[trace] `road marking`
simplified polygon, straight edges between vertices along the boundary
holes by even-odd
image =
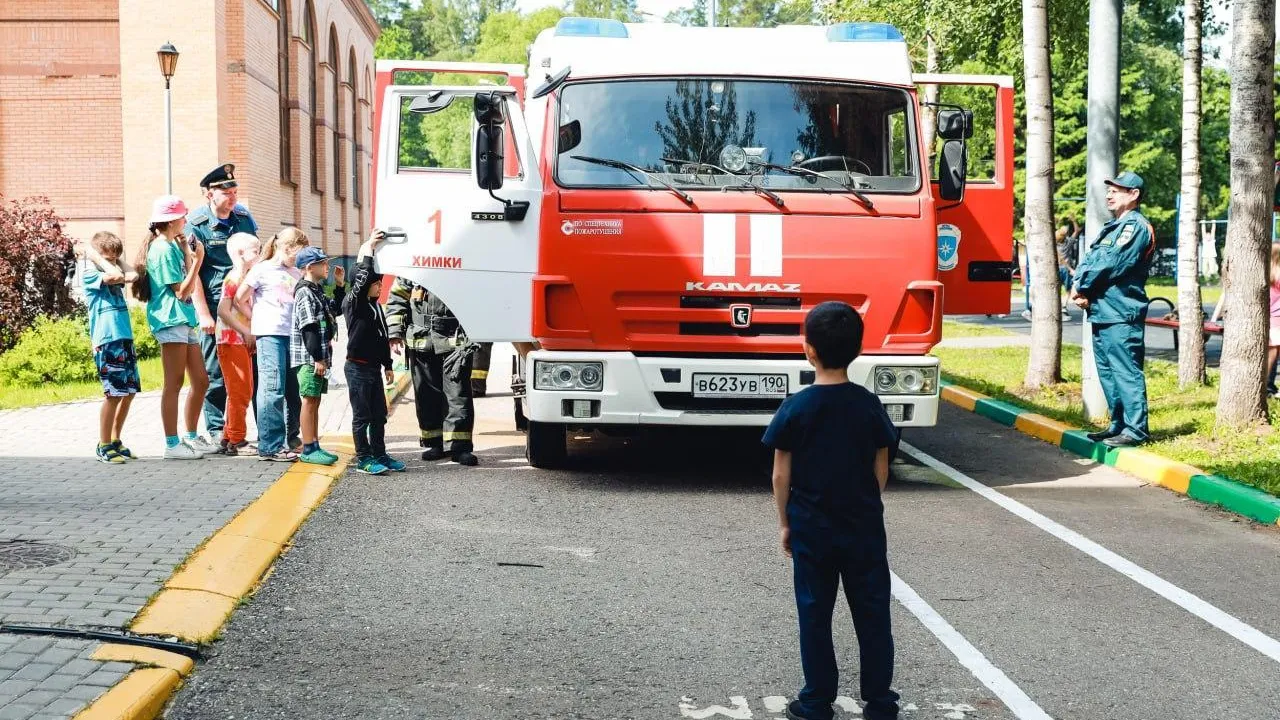
[[[1177,586],[1023,504],[975,480],[904,441],[901,448],[924,464],[944,474],[969,489],[1113,569],[1263,654],[1280,664],[1280,642],[1195,595]]]
[[[998,668],[993,665],[983,654],[956,630],[895,573],[891,573],[893,597],[905,607],[981,682],[994,693],[1010,710],[1015,716],[1023,720],[1053,720],[1050,716]]]
[[[682,698],[679,706],[682,716],[696,720],[703,720],[719,715],[736,720],[752,720],[753,715],[745,696],[733,696],[728,699],[733,707],[715,705],[702,709],[698,709],[691,698],[686,696]]]

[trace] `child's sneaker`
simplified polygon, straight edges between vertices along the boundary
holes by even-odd
[[[117,452],[113,444],[99,445],[96,448],[96,456],[99,462],[110,464],[122,464],[126,462],[125,457]]]
[[[384,475],[389,472],[388,468],[373,458],[367,458],[358,462],[357,467],[357,472],[368,475]]]
[[[220,448],[219,453],[230,457],[236,457],[239,453],[239,451],[236,443],[232,443],[225,439],[222,439],[220,443]]]
[[[336,458],[319,450],[302,453],[298,458],[301,462],[311,464],[328,466],[334,464]]]
[[[180,442],[176,445],[171,447],[166,447],[163,455],[163,459],[186,460],[202,459],[204,455],[185,443]]]
[[[117,439],[112,442],[112,447],[116,453],[128,460],[133,460],[135,457],[131,450],[124,446],[123,445],[121,440]]]
[[[394,472],[403,472],[407,470],[407,465],[404,463],[395,459],[388,455],[385,455],[377,459],[377,462]]]
[[[318,452],[327,456],[331,458],[334,463],[339,459],[339,455],[319,447]]]
[[[220,450],[219,446],[211,444],[207,438],[200,436],[194,438],[184,439],[182,442],[188,445],[194,450],[202,455],[218,454]]]
[[[282,449],[273,454],[265,454],[259,453],[258,459],[263,461],[284,462],[296,462],[299,458],[298,454],[291,451]]]

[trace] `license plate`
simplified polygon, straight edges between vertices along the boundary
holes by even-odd
[[[694,397],[703,398],[786,398],[788,389],[788,377],[784,374],[727,374],[694,374],[692,378],[692,393]]]

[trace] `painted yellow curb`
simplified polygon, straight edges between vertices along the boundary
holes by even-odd
[[[1025,433],[1056,445],[1060,445],[1064,434],[1073,428],[1060,422],[1035,413],[1021,414],[1015,419],[1015,428]]]
[[[190,673],[194,666],[194,661],[189,657],[176,653],[153,648],[115,643],[108,643],[100,646],[92,655],[92,659],[107,662],[128,662],[172,670],[180,676],[184,677]]]
[[[167,668],[146,668],[135,670],[75,716],[75,720],[151,720],[157,717],[180,682],[179,673]]]
[[[1202,470],[1190,465],[1176,461],[1139,449],[1126,449],[1117,454],[1115,465],[1116,468],[1130,473],[1140,478],[1182,494],[1187,494],[1192,476],[1205,474]]]
[[[941,394],[944,399],[964,409],[971,411],[975,410],[977,401],[986,397],[985,395],[956,385],[950,385],[941,387]]]
[[[280,553],[283,544],[237,535],[233,535],[220,530],[176,573],[164,585],[168,589],[198,590],[217,594],[236,599],[250,592],[258,580]]]
[[[144,609],[129,628],[137,634],[173,636],[185,641],[202,643],[213,639],[236,606],[237,599],[204,591],[167,588],[157,594],[152,603]]]

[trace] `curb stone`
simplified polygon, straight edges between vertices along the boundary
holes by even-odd
[[[997,400],[944,379],[941,383],[941,395],[944,400],[1075,454],[1118,469],[1142,479],[1204,503],[1215,505],[1263,524],[1280,525],[1280,498],[1226,477],[1211,474],[1193,466],[1138,448],[1113,449],[1088,439],[1084,430],[1074,428],[1001,400]]]
[[[197,548],[132,622],[129,629],[138,634],[171,637],[202,644],[215,638],[245,595],[256,587],[311,512],[323,502],[334,482],[343,475],[355,452],[350,434],[328,434],[324,442],[338,452],[340,458],[332,467],[294,463],[264,492]],[[94,659],[133,662],[138,667],[75,716],[75,720],[155,720],[194,666],[193,660],[174,653],[118,644],[104,644],[94,653]],[[388,405],[394,405],[410,387],[409,373],[397,367],[395,381],[386,391]]]

